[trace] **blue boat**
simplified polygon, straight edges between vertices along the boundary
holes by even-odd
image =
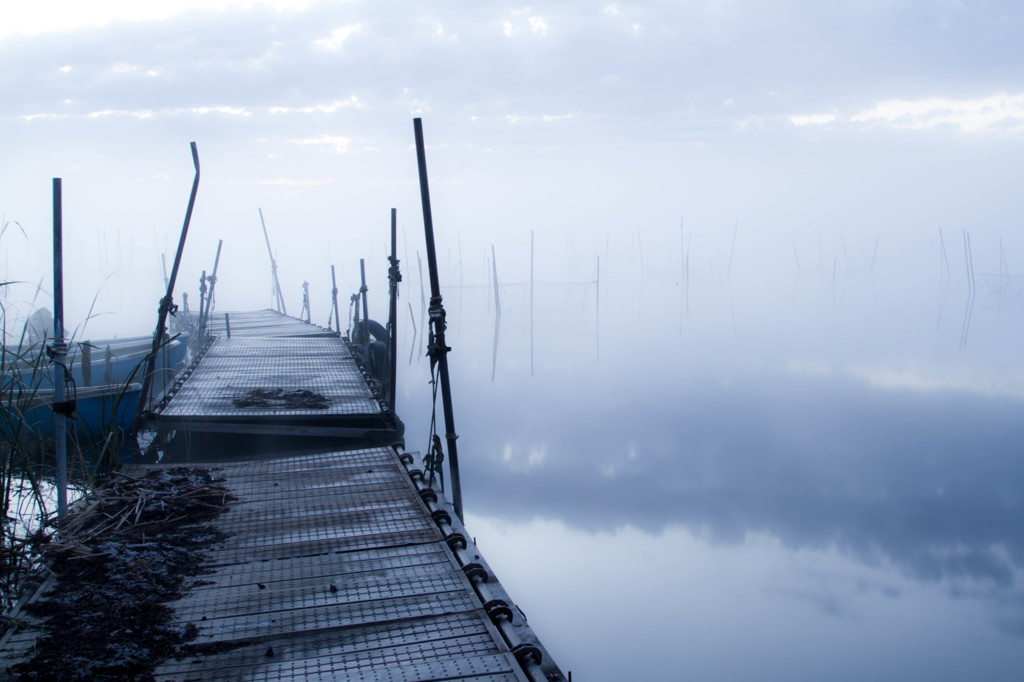
[[[95,439],[104,438],[116,428],[124,432],[130,429],[141,394],[142,383],[133,383],[96,386],[77,389],[75,396],[71,396],[75,401],[75,408],[67,422],[69,431],[73,430],[81,438]],[[23,429],[27,430],[27,435],[53,435],[55,428],[55,415],[52,408],[54,391],[50,389],[38,389],[29,402],[22,421]]]

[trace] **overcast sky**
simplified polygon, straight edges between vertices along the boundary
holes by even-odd
[[[1016,2],[895,1],[877,2],[566,2],[505,6],[491,3],[215,2],[8,2],[0,10],[0,211],[29,235],[4,234],[7,278],[37,280],[49,254],[50,177],[64,177],[66,238],[80,261],[69,265],[69,318],[84,315],[95,292],[101,291],[101,309],[130,317],[154,309],[161,285],[158,252],[173,254],[193,175],[187,142],[198,141],[203,176],[181,278],[193,292],[200,269],[211,267],[218,237],[226,240],[220,289],[223,307],[270,305],[269,271],[256,208],[263,207],[292,306],[298,307],[301,280],[310,280],[325,312],[330,263],[340,267],[343,291],[352,289],[359,255],[379,259],[385,250],[389,208],[397,206],[410,253],[422,247],[411,118],[424,117],[440,253],[460,245],[483,263],[490,242],[507,252],[527,245],[530,230],[563,246],[566,231],[591,248],[642,227],[652,234],[677,235],[681,219],[707,244],[725,250],[739,220],[739,257],[771,243],[800,246],[825,228],[828,251],[840,233],[865,254],[880,237],[885,251],[894,233],[914,241],[942,226],[972,229],[991,262],[996,238],[1004,238],[1011,261],[1023,206],[1018,188],[1024,135],[1023,10]]]

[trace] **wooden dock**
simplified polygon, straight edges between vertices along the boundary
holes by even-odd
[[[350,428],[387,429],[380,404],[342,339],[300,322],[266,311],[247,316],[231,314],[232,339],[220,335],[186,372],[151,421],[157,427],[255,435],[270,427],[299,439],[308,431],[319,446],[336,437],[337,446],[297,455],[247,457],[203,450],[201,439],[189,449],[188,461],[209,468],[236,499],[212,524],[227,538],[205,552],[205,575],[171,606],[174,627],[195,626],[194,655],[163,661],[153,672],[158,680],[371,680],[375,681],[458,680],[516,680],[534,682],[565,679],[483,559],[441,492],[427,486],[415,456],[390,443],[354,447]],[[270,406],[234,400],[252,389],[307,390],[324,398],[319,407]],[[27,618],[24,625],[0,641],[1,670],[29,655],[41,632]],[[121,472],[136,479],[170,463],[128,465]]]

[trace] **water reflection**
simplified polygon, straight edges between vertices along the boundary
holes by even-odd
[[[942,271],[939,318],[935,318],[935,281],[874,266],[878,240],[867,265],[802,271],[753,287],[743,281],[744,272],[691,263],[679,237],[671,267],[644,273],[602,258],[600,295],[595,277],[577,285],[545,286],[534,310],[528,286],[503,285],[501,319],[487,308],[487,286],[450,293],[466,311],[460,333],[449,336],[466,510],[489,560],[525,607],[556,657],[560,645],[595,664],[588,679],[676,679],[680,629],[702,644],[689,650],[685,669],[697,679],[927,679],[1005,678],[1007,670],[1024,669],[1024,589],[1024,459],[1019,456],[1024,437],[1024,373],[1015,344],[1024,321],[980,293],[975,311],[970,290],[965,319],[942,319],[946,296],[965,295],[965,282]],[[415,407],[429,380],[423,371],[406,377],[405,418],[410,447],[423,449],[429,406]],[[639,668],[619,665],[603,648],[625,647],[648,657]],[[738,646],[754,663],[732,665]],[[868,650],[884,650],[886,655],[866,661]],[[584,671],[579,661],[564,660],[564,667]],[[593,344],[601,331],[600,363]],[[539,344],[531,343],[535,316]],[[833,660],[847,662],[837,676]],[[925,662],[920,651],[939,652]],[[603,610],[590,605],[598,593]]]
[[[1024,437],[1021,401],[963,393],[879,389],[852,376],[823,378],[781,373],[757,377],[758,382],[724,384],[710,381],[633,389],[563,391],[544,385],[548,399],[540,403],[527,385],[469,402],[463,408],[464,437],[478,444],[479,456],[465,460],[466,504],[512,518],[552,517],[593,533],[629,525],[655,534],[678,523],[715,542],[741,542],[749,533],[766,532],[790,547],[836,548],[869,564],[883,558],[918,579],[970,577],[999,588],[1013,587],[1015,573],[1024,567],[1024,490],[1024,462],[1016,453]],[[475,424],[486,424],[487,433],[472,433]],[[548,401],[558,395],[558,410]]]

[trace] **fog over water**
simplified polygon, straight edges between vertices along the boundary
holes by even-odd
[[[452,368],[463,484],[471,531],[562,664],[587,679],[692,676],[702,679],[868,679],[1013,679],[1022,668],[1024,536],[1021,445],[1024,441],[1022,367],[1016,345],[1022,329],[1019,277],[979,290],[970,309],[965,273],[941,274],[938,232],[896,261],[876,260],[874,272],[838,274],[835,308],[832,302],[832,271],[798,270],[792,258],[760,287],[724,274],[694,277],[703,268],[691,257],[690,313],[686,314],[685,257],[677,259],[678,272],[639,265],[643,230],[625,238],[602,265],[600,325],[597,329],[596,282],[535,286],[535,370],[530,377],[528,268],[499,266],[501,315],[496,366],[492,368],[494,304],[480,266],[473,273],[482,279],[460,289],[457,263],[446,274]],[[425,447],[422,399],[429,396],[427,361],[414,359],[401,378],[410,447]],[[644,260],[679,250],[651,244]],[[415,283],[403,295],[419,302]],[[572,277],[569,261],[558,275]],[[408,323],[403,344],[413,343]]]
[[[430,413],[429,367],[422,339],[421,265],[426,268],[411,118],[423,117],[448,338],[468,528],[555,658],[578,679],[823,680],[1016,680],[1024,676],[1024,355],[1024,193],[1024,79],[1019,4],[900,2],[851,5],[794,1],[522,5],[197,1],[174,4],[67,4],[47,13],[27,4],[0,12],[0,154],[1,280],[8,330],[50,297],[51,177],[64,178],[66,316],[78,339],[151,333],[162,288],[161,253],[171,264],[193,175],[188,143],[197,140],[203,173],[174,301],[197,308],[199,278],[223,238],[216,311],[271,306],[271,272],[257,209],[263,209],[290,314],[301,310],[302,281],[309,281],[313,322],[328,323],[331,265],[336,267],[343,311],[366,258],[371,317],[384,319],[389,211],[398,208],[400,266],[398,407],[411,449],[425,449]],[[492,247],[502,316],[496,320]],[[531,234],[535,281],[531,320]]]

